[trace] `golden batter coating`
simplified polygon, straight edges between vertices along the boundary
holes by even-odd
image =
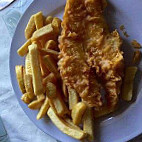
[[[87,102],[89,106],[94,107],[99,107],[102,105],[100,89],[101,89],[100,84],[97,80],[96,75],[101,79],[106,90],[109,105],[116,105],[118,98],[118,94],[120,93],[120,89],[123,72],[123,58],[121,50],[120,52],[120,47],[122,43],[118,33],[115,31],[111,33],[109,31],[103,15],[103,11],[106,6],[105,0],[67,0],[62,25],[63,30],[59,39],[60,56],[59,67],[62,79],[65,81],[66,85],[73,87],[79,94],[83,99],[83,100]]]

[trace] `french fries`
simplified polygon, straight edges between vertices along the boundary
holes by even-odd
[[[32,101],[36,98],[35,94],[28,92],[26,94],[28,98]]]
[[[39,95],[43,93],[43,87],[42,82],[41,71],[39,63],[39,56],[37,46],[36,44],[33,44],[29,46],[29,50],[30,58],[32,73],[33,86],[35,95]]]
[[[53,57],[54,59],[58,60],[58,58],[59,52],[49,49],[41,49],[39,50],[41,55],[49,55]]]
[[[31,100],[28,96],[29,93],[26,93],[22,95],[21,99],[24,103],[28,104],[32,101]]]
[[[54,29],[55,33],[59,34],[60,29],[61,25],[61,21],[62,22],[59,18],[55,17],[54,19],[53,17],[52,26]]]
[[[21,98],[22,101],[27,104],[29,108],[35,110],[39,110],[37,116],[37,120],[38,120],[44,117],[47,112],[54,124],[62,131],[70,136],[80,140],[86,137],[87,133],[77,126],[81,123],[86,106],[83,102],[78,103],[79,97],[75,90],[67,87],[65,83],[61,79],[58,69],[57,61],[58,61],[59,51],[57,43],[57,38],[58,38],[61,26],[61,21],[59,18],[48,16],[45,21],[42,12],[39,12],[33,15],[32,15],[29,21],[25,30],[25,36],[27,40],[24,45],[19,48],[17,52],[20,56],[25,56],[25,71],[23,66],[17,66],[15,67],[18,83],[23,94]],[[72,116],[73,120],[69,119],[69,116],[71,119],[71,110],[72,112]],[[64,83],[58,86],[56,86],[62,82]],[[64,98],[64,97],[66,97],[66,103]],[[67,103],[69,104],[69,109],[67,104]],[[79,105],[79,111],[77,110]]]
[[[38,40],[36,41],[32,41],[32,44],[36,44],[39,50],[40,49],[42,48],[42,45],[40,41]]]
[[[32,76],[28,74],[24,74],[24,80],[25,88],[26,92],[33,93],[34,93],[33,88],[32,80]]]
[[[46,114],[50,106],[49,104],[49,100],[46,96],[46,98],[40,109],[40,110],[37,116],[37,120],[38,120],[44,117]]]
[[[89,141],[93,141],[94,139],[94,124],[93,113],[93,109],[88,107],[87,108],[83,117],[83,129],[88,135],[88,139]]]
[[[39,101],[43,101],[45,99],[45,95],[43,94],[41,94],[37,96],[37,100]]]
[[[47,82],[46,87],[46,93],[47,97],[51,99],[56,97],[57,92],[56,87],[53,83],[49,82]]]
[[[43,102],[38,100],[35,100],[31,102],[28,106],[30,109],[36,110],[41,108]]]
[[[47,25],[34,32],[32,37],[32,41],[39,40],[45,37],[48,39],[52,38],[53,36],[54,31],[51,24]]]
[[[53,17],[52,16],[48,16],[45,20],[45,24],[47,25],[52,23]]]
[[[122,99],[126,101],[131,101],[133,94],[133,84],[136,72],[137,72],[137,67],[128,67],[127,69],[126,67],[125,74],[124,83],[122,91]]]
[[[41,11],[39,12],[34,15],[34,19],[36,27],[36,29],[39,29],[43,27],[43,15]]]
[[[74,106],[78,103],[79,99],[79,97],[76,91],[73,89],[69,87],[68,86],[69,99],[69,109],[72,110]]]
[[[44,86],[47,82],[56,83],[57,81],[57,79],[53,73],[51,73],[46,77],[44,78],[42,82]]]
[[[69,113],[69,111],[66,105],[61,97],[60,93],[58,91],[55,98],[49,99],[50,106],[52,107],[59,116],[64,116],[64,115]]]
[[[36,29],[36,27],[34,19],[34,15],[32,15],[25,29],[25,38],[28,39],[32,37],[32,35]]]
[[[18,64],[15,68],[16,73],[16,77],[21,91],[24,95],[25,91],[26,93],[25,88],[24,81],[23,70],[23,66],[19,65]]]
[[[45,45],[45,49],[57,50],[58,48],[56,47],[58,47],[56,42],[54,40],[51,40],[47,41]]]
[[[43,61],[41,54],[39,57],[41,71],[42,77],[44,77],[48,75],[49,75],[50,72],[49,71],[45,65]]]
[[[29,92],[31,95],[34,94],[32,80],[32,72],[31,68],[30,57],[29,53],[28,53],[25,60],[25,68],[24,81],[26,92]],[[31,98],[33,97],[32,95]]]
[[[27,106],[31,109],[35,109],[33,110],[40,109],[42,105],[45,98],[46,97],[42,94],[38,95],[36,100],[33,101]]]
[[[86,133],[84,131],[71,128],[72,127],[67,126],[63,119],[62,119],[56,114],[52,108],[49,108],[48,112],[47,113],[50,118],[55,125],[64,133],[76,139],[79,139],[80,140],[86,137]]]
[[[23,56],[27,54],[28,52],[28,47],[31,43],[31,39],[28,39],[17,51],[17,52],[19,56]]]
[[[60,78],[60,75],[58,71],[57,66],[55,62],[51,57],[50,55],[45,55],[47,56],[44,56],[43,60],[49,71],[54,73],[54,75],[58,78]]]
[[[30,75],[32,76],[32,72],[31,67],[30,57],[29,53],[28,53],[25,60],[25,74]]]
[[[81,128],[74,124],[71,119],[67,118],[64,118],[64,120],[69,127],[79,130],[81,130]]]
[[[47,40],[45,36],[44,38],[43,38],[40,40],[39,41],[41,44],[41,48],[44,48],[46,43],[48,39]]]
[[[71,114],[73,121],[73,122],[75,125],[79,125],[81,122],[83,115],[85,112],[87,107],[85,103],[84,102],[80,102],[76,104],[73,108]]]

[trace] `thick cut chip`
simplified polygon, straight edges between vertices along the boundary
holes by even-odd
[[[29,46],[29,50],[30,58],[32,73],[33,86],[35,95],[39,95],[43,93],[43,89],[42,80],[41,71],[39,63],[39,56],[37,46],[36,44],[33,44]]]
[[[27,91],[27,96],[31,101],[35,100],[36,97],[35,94],[28,92]]]
[[[58,34],[60,30],[61,26],[61,22],[62,22],[59,18],[55,17],[54,19],[53,17],[52,25],[54,29],[55,33],[57,33]]]
[[[50,73],[48,76],[43,79],[43,85],[44,85],[48,82],[56,83],[57,79],[53,73]]]
[[[83,115],[85,112],[87,107],[85,103],[84,102],[80,102],[78,103],[73,107],[71,115],[73,120],[73,122],[75,125],[79,125],[81,122]]]
[[[32,75],[31,64],[30,60],[30,56],[29,53],[28,53],[25,60],[25,73],[28,75]]]
[[[32,15],[31,18],[30,18],[28,23],[25,29],[25,38],[28,39],[32,37],[32,35],[36,29],[34,18],[34,15]]]
[[[32,80],[32,76],[28,74],[24,74],[24,81],[26,92],[33,93],[34,93],[33,88]]]
[[[48,69],[45,65],[42,58],[42,55],[40,55],[39,59],[40,63],[41,73],[42,73],[42,77],[44,77],[48,75],[50,74],[48,73],[50,73]]]
[[[69,87],[68,86],[69,99],[69,109],[72,110],[74,106],[78,103],[79,99],[79,97],[76,91],[74,90],[76,89],[73,89]]]
[[[28,39],[17,51],[18,55],[23,56],[27,54],[28,52],[28,47],[31,43],[31,39]]]
[[[79,139],[80,140],[86,137],[86,133],[84,131],[75,129],[70,127],[67,125],[66,124],[63,119],[62,119],[56,115],[56,114],[52,108],[49,108],[48,112],[47,113],[51,120],[57,127],[59,129],[64,133],[76,139]]]
[[[57,44],[54,40],[51,40],[47,41],[45,45],[45,49],[58,50],[58,48]]]
[[[24,103],[28,104],[32,101],[31,100],[28,96],[28,93],[26,93],[22,95],[21,99]]]
[[[68,126],[78,130],[81,130],[81,128],[74,124],[71,119],[67,118],[64,118],[64,121],[68,123],[67,124]]]
[[[62,99],[60,98],[53,98],[49,100],[50,105],[55,111],[59,116],[65,116],[63,115],[68,114],[67,108],[64,103]]]
[[[36,27],[36,29],[39,29],[43,27],[43,15],[41,11],[39,12],[34,15],[34,19]]]
[[[37,96],[37,100],[39,101],[43,101],[45,99],[45,95],[43,94],[41,94]]]
[[[51,24],[50,24],[46,26],[45,26],[34,32],[32,37],[32,41],[41,39],[45,37],[48,39],[52,38],[53,36],[53,32],[54,32]]]
[[[50,106],[49,104],[49,100],[46,96],[46,98],[40,109],[40,110],[37,116],[37,120],[38,120],[44,117],[48,110]]]
[[[43,59],[45,64],[50,72],[53,72],[57,78],[60,78],[60,75],[58,71],[57,66],[55,62],[50,55],[46,55],[46,57],[45,55]]]
[[[51,99],[56,97],[56,92],[57,94],[56,90],[57,92],[56,87],[53,83],[49,82],[47,82],[46,87],[46,93],[47,97]]]
[[[94,124],[93,113],[93,109],[88,107],[85,112],[84,116],[83,117],[83,129],[88,135],[88,137],[89,141],[93,141],[94,139]]]
[[[32,73],[31,66],[30,57],[29,53],[28,53],[25,60],[25,69],[24,80],[26,92],[28,92],[32,94],[34,93],[33,89],[32,78]]]
[[[51,55],[54,59],[58,60],[59,52],[49,49],[43,49],[45,48],[39,50],[41,55]]]
[[[125,72],[124,83],[122,91],[122,99],[126,101],[131,101],[133,94],[133,84],[136,72],[137,72],[137,67],[129,67],[127,68],[126,68]]]
[[[19,86],[20,89],[23,94],[27,91],[25,91],[24,79],[23,70],[23,66],[21,65],[17,65],[15,68],[16,76]]]
[[[57,89],[57,93],[55,98],[49,99],[50,106],[52,107],[59,116],[64,116],[64,115],[69,113],[69,111],[61,96],[59,91]]]
[[[41,44],[41,48],[44,48],[46,43],[48,39],[47,40],[45,36],[44,38],[43,38],[40,40],[39,41]]]
[[[36,44],[39,50],[40,49],[42,48],[42,45],[40,41],[38,40],[36,41],[32,41],[32,44]]]
[[[36,100],[32,102],[27,106],[31,109],[35,109],[34,110],[40,109],[43,103],[43,102]]]
[[[45,24],[47,25],[52,23],[53,17],[52,16],[48,16],[45,20]]]

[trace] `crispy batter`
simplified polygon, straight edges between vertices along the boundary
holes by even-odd
[[[94,71],[90,70],[89,79],[89,91],[88,95],[84,98],[83,97],[83,101],[84,101],[91,107],[95,106],[97,110],[98,108],[99,110],[98,106],[102,106],[101,96],[100,93],[101,87],[100,83],[98,83],[96,76],[93,72]]]
[[[66,5],[65,12],[62,25],[63,28],[62,35],[59,40],[60,44],[59,48],[61,49],[61,57],[62,57],[59,63],[59,65],[61,73],[62,78],[64,79],[67,85],[71,86],[76,89],[80,96],[84,98],[84,101],[87,95],[88,97],[89,91],[89,78],[90,68],[87,63],[86,60],[86,55],[84,49],[85,48],[83,42],[85,38],[84,36],[85,34],[85,20],[84,20],[86,16],[86,10],[84,1],[78,1],[80,0],[75,1],[73,0],[69,0]]]
[[[120,89],[122,80],[123,72],[123,58],[121,50],[120,52],[121,41],[118,33],[116,32],[118,31],[115,31],[111,33],[107,32],[106,36],[104,33],[104,38],[102,42],[101,41],[101,46],[90,48],[92,50],[98,50],[96,51],[91,52],[88,54],[95,54],[89,58],[90,61],[90,58],[92,63],[91,63],[93,67],[95,67],[97,75],[101,78],[104,84],[103,84],[105,88],[106,91],[108,104],[111,106],[115,106],[117,104],[118,100],[118,96],[120,93]],[[98,53],[100,54],[97,54]]]
[[[141,44],[136,40],[132,40],[131,45],[135,48],[139,48],[137,49],[141,48]]]
[[[97,76],[101,78],[105,88],[108,100],[108,104],[113,106],[117,104],[118,98],[118,94],[120,93],[120,89],[123,72],[123,58],[121,50],[120,52],[120,47],[122,43],[122,42],[117,31],[113,31],[111,34],[108,29],[108,28],[103,16],[103,12],[101,0],[87,0],[85,1],[86,9],[88,14],[86,20],[85,19],[86,24],[85,39],[85,44],[88,62],[88,63],[91,67],[95,68]]]
[[[66,6],[62,24],[62,28],[63,28],[61,36],[59,40],[59,47],[61,51],[60,56],[59,66],[62,79],[65,81],[66,85],[74,88],[88,105],[92,107],[93,106],[97,107],[102,105],[101,98],[100,89],[100,85],[96,79],[96,75],[101,79],[106,90],[108,102],[112,106],[116,104],[118,100],[118,95],[120,91],[121,82],[123,74],[123,58],[121,50],[120,52],[120,47],[122,43],[117,31],[110,33],[109,31],[103,15],[103,11],[106,5],[103,0],[68,0]],[[94,71],[96,72],[92,71],[92,67]]]

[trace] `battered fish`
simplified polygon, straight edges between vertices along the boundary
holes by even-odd
[[[109,31],[103,15],[103,11],[106,6],[106,2],[103,0],[67,0],[62,25],[63,30],[59,39],[60,57],[59,55],[60,61],[58,63],[62,79],[65,81],[66,85],[74,88],[79,94],[82,98],[90,107],[94,107],[99,108],[102,104],[101,94],[100,92],[101,88],[101,84],[97,80],[98,76],[102,81],[107,93],[108,103],[113,106],[117,103],[118,99],[118,94],[120,93],[120,89],[123,72],[123,58],[121,50],[120,52],[121,41],[118,33],[115,31],[111,33]]]

